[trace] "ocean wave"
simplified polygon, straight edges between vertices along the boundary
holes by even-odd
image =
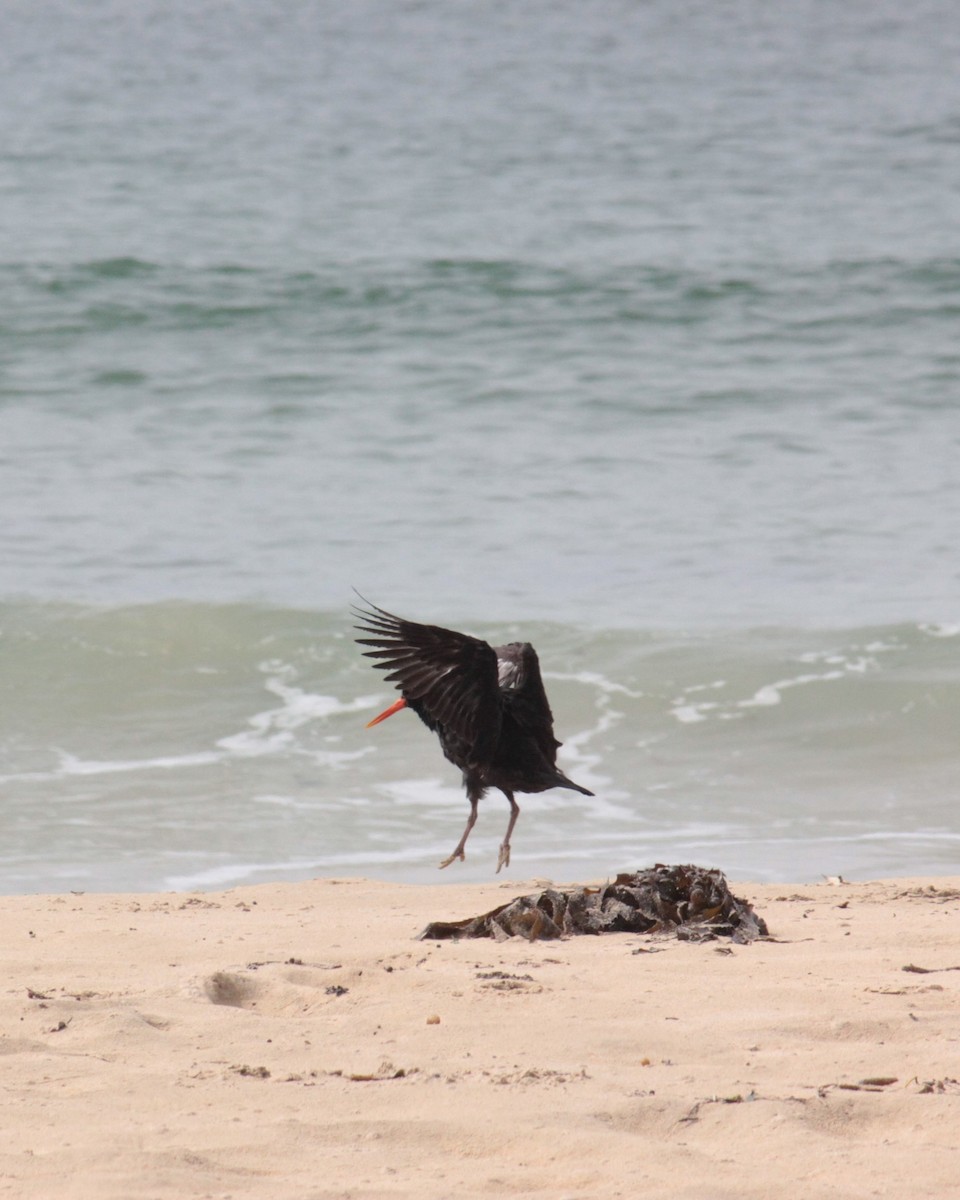
[[[0,641],[14,704],[3,722],[0,786],[8,830],[0,887],[21,887],[25,862],[53,882],[72,861],[78,880],[121,870],[138,855],[190,854],[197,868],[152,876],[185,885],[347,869],[427,878],[460,832],[466,805],[458,772],[444,761],[434,737],[410,714],[370,731],[364,720],[390,697],[353,644],[350,615],[249,605],[163,604],[111,609],[22,603],[0,604]],[[521,626],[542,657],[564,767],[597,794],[589,799],[563,790],[522,797],[516,861],[542,873],[551,861],[597,869],[615,853],[631,859],[712,854],[746,872],[793,878],[815,861],[849,876],[869,864],[945,854],[957,829],[952,801],[960,669],[951,626],[918,624],[838,630],[766,629],[683,634],[649,630],[591,629],[534,620]],[[495,791],[483,802],[466,876],[479,879],[503,832],[506,804]],[[487,625],[472,630],[497,642],[517,630]]]
[[[955,292],[960,260],[873,258],[828,261],[815,265],[782,263],[774,274],[766,262],[739,265],[735,274],[718,268],[666,267],[644,263],[552,263],[535,259],[329,260],[312,271],[238,262],[198,265],[120,257],[67,263],[8,262],[0,266],[0,325],[11,331],[72,335],[146,323],[160,330],[183,329],[210,331],[277,324],[308,310],[322,326],[366,316],[372,328],[432,328],[446,314],[468,314],[476,328],[528,324],[531,336],[542,337],[550,323],[566,329],[572,320],[609,330],[638,325],[726,323],[735,314],[747,340],[783,340],[846,323],[873,329],[956,316]],[[760,321],[760,311],[777,313],[777,321]]]

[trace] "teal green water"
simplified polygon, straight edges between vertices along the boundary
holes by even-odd
[[[948,801],[956,776],[960,396],[959,115],[954,81],[960,26],[946,1],[796,5],[550,2],[475,9],[433,1],[284,5],[263,0],[214,5],[36,2],[0,13],[0,737],[1,889],[161,887],[339,872],[428,879],[464,819],[456,779],[419,725],[361,729],[383,687],[347,644],[351,588],[406,616],[537,643],[569,759],[599,796],[590,808],[560,792],[526,800],[514,858],[518,871],[568,877],[683,857],[770,879],[955,869],[959,824]],[[462,878],[487,878],[503,817],[491,796]]]
[[[175,602],[115,609],[10,604],[0,608],[7,706],[0,741],[0,794],[4,823],[0,883],[4,890],[177,889],[333,874],[441,882],[436,866],[458,839],[467,809],[456,771],[442,758],[434,737],[408,712],[370,731],[363,727],[391,695],[352,642],[348,614]],[[596,798],[560,791],[522,797],[512,865],[516,875],[573,879],[600,876],[633,863],[680,859],[718,863],[734,877],[791,880],[837,873],[852,877],[952,871],[960,841],[954,797],[956,716],[960,697],[957,628],[904,625],[841,631],[768,629],[714,633],[644,632],[532,622],[469,627],[494,642],[529,637],[538,648],[560,738],[562,766]],[[506,803],[496,791],[485,799],[459,879],[490,879],[506,821]]]

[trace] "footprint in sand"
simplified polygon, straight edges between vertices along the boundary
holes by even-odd
[[[215,972],[203,981],[203,995],[213,1004],[242,1009],[272,1016],[309,1012],[336,1002],[348,993],[355,982],[352,972],[344,972],[338,964],[306,964],[288,961],[250,964],[241,968],[229,968]]]

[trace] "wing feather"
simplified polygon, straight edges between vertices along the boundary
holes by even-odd
[[[359,644],[373,648],[363,651],[397,688],[415,711],[422,712],[431,727],[441,725],[470,747],[470,757],[479,762],[491,755],[499,739],[502,715],[502,703],[498,682],[497,654],[489,644],[477,638],[440,627],[405,620],[370,604],[369,609],[355,608],[353,614],[363,622],[354,627],[366,636],[355,638]]]
[[[553,717],[546,694],[540,670],[538,656],[530,643],[513,643],[506,646],[497,647],[495,651],[498,658],[500,686],[505,708],[518,726],[534,739],[549,762],[555,765],[557,748],[562,744],[553,735]]]

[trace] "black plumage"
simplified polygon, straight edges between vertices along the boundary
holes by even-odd
[[[590,797],[593,793],[568,779],[556,765],[556,752],[561,743],[553,736],[553,719],[541,677],[537,654],[529,643],[518,642],[494,648],[481,639],[436,626],[407,621],[374,606],[353,610],[363,623],[354,627],[366,636],[356,638],[359,644],[373,648],[363,651],[401,692],[401,699],[368,724],[373,725],[404,706],[410,707],[431,730],[437,733],[445,757],[461,770],[471,811],[462,837],[452,854],[439,865],[445,867],[458,858],[463,861],[465,843],[476,820],[478,801],[489,787],[497,787],[507,797],[511,810],[507,830],[499,852],[497,871],[510,863],[510,838],[519,813],[514,792],[536,793],[555,787],[569,788]]]

